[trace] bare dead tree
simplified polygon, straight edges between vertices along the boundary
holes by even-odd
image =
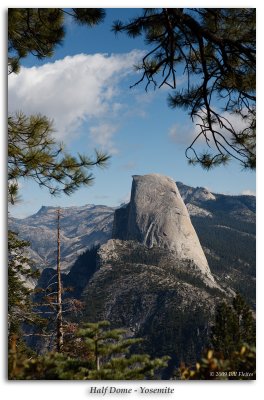
[[[57,351],[62,353],[63,349],[63,327],[62,306],[62,290],[61,271],[60,260],[61,258],[60,251],[60,209],[59,207],[57,210],[57,306]]]

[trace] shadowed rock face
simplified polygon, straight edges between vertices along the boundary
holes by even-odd
[[[150,248],[157,246],[174,252],[177,259],[189,259],[194,261],[198,268],[202,272],[213,280],[208,264],[196,233],[191,222],[187,209],[182,199],[178,189],[174,181],[168,177],[157,174],[151,174],[142,176],[137,175],[133,176],[133,180],[130,203],[126,207],[116,210],[114,219],[113,234],[113,239],[130,240],[137,241]]]

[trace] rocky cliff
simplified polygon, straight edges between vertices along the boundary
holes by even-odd
[[[98,252],[99,268],[91,278],[81,297],[85,305],[81,318],[83,322],[105,320],[109,320],[113,327],[122,327],[129,331],[131,336],[145,338],[140,350],[155,356],[168,355],[172,357],[172,365],[178,365],[182,360],[190,364],[200,357],[203,348],[207,346],[209,332],[214,316],[214,310],[217,304],[228,295],[212,284],[208,285],[204,276],[196,267],[193,261],[175,259],[174,255],[166,249],[155,247],[149,248],[135,241],[124,241],[117,239],[112,239],[102,246]]]
[[[157,174],[151,174],[142,176],[133,176],[133,181],[132,186],[130,203],[114,213],[113,238],[124,240],[132,240],[141,243],[149,248],[156,246],[174,253],[175,260],[192,260],[198,269],[212,281],[214,281],[205,256],[196,233],[191,222],[187,209],[182,199],[175,182],[168,177]]]
[[[142,176],[134,176],[133,180],[130,203],[115,212],[113,234],[113,238],[101,246],[98,252],[98,269],[91,278],[83,293],[82,297],[86,305],[83,317],[87,321],[107,319],[114,325],[128,329],[132,335],[144,337],[144,350],[152,354],[159,355],[170,354],[177,362],[181,360],[190,361],[199,355],[208,338],[208,333],[215,306],[219,300],[231,294],[220,288],[212,276],[203,251],[175,182],[169,178],[155,174]]]

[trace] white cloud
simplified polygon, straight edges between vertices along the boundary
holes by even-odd
[[[195,137],[196,136],[196,132],[195,131],[191,125],[181,125],[177,123],[174,123],[169,130],[168,137],[169,135],[170,140],[177,144],[178,144],[185,147],[189,145]]]
[[[170,128],[168,134],[169,138],[175,143],[186,148],[186,147],[190,145],[194,139],[198,136],[200,132],[200,128],[197,124],[200,120],[196,117],[193,123],[190,120],[190,123],[184,125],[177,123],[173,124]],[[247,127],[247,122],[238,115],[231,114],[227,112],[220,113],[219,110],[214,110],[219,112],[221,116],[230,122],[230,123],[236,131],[241,131]],[[230,132],[226,129],[215,125],[216,130],[222,133],[227,140],[231,140],[232,136]],[[197,140],[195,144],[196,148],[198,146],[206,147],[206,142],[202,134]],[[224,141],[219,136],[218,138],[219,142]],[[210,142],[211,146],[213,142],[212,137]],[[210,133],[208,133],[208,137],[210,138]],[[228,123],[226,122],[226,123],[228,127]]]
[[[56,139],[70,141],[83,122],[90,118],[101,119],[110,115],[114,110],[119,111],[122,106],[118,97],[120,83],[125,76],[132,72],[134,66],[142,53],[135,50],[125,54],[113,54],[109,56],[105,54],[95,54],[91,55],[83,54],[65,57],[64,59],[38,67],[27,68],[23,67],[18,75],[11,74],[9,78],[9,112],[21,110],[28,114],[33,113],[42,113],[55,121]],[[107,131],[103,129],[97,140],[107,143]],[[109,135],[114,135],[111,129]]]
[[[113,139],[113,137],[116,132],[119,126],[108,123],[103,123],[96,126],[92,126],[89,130],[92,141],[95,145],[99,146],[99,148],[113,155],[118,153],[118,150],[114,144]]]

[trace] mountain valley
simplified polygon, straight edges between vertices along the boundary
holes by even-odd
[[[139,350],[154,356],[170,355],[171,361],[165,375],[171,376],[170,366],[179,365],[182,360],[190,364],[199,358],[203,349],[208,345],[216,308],[224,300],[229,302],[238,291],[251,306],[255,309],[255,198],[251,196],[229,196],[211,193],[206,188],[192,188],[157,174],[133,177],[130,202],[116,209],[104,206],[88,206],[62,209],[61,237],[62,247],[63,285],[66,291],[64,299],[79,299],[84,307],[80,315],[67,315],[73,323],[108,320],[113,328],[124,328],[130,337],[143,337],[144,341]],[[38,213],[23,220],[10,219],[12,229],[20,229],[32,243],[33,250],[42,262],[41,267],[43,271],[37,284],[38,289],[45,290],[56,278],[55,264],[56,244],[56,208],[42,207]],[[50,347],[41,339],[32,338],[27,341],[30,346],[41,352]],[[45,269],[44,257],[51,265]],[[38,294],[35,301],[40,302]]]

